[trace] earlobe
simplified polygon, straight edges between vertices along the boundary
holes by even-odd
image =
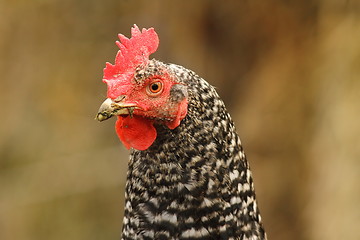
[[[166,123],[166,126],[170,129],[174,129],[180,125],[180,123],[185,117],[187,113],[188,103],[187,99],[185,98],[180,102],[178,106],[178,110],[176,116],[174,120]]]

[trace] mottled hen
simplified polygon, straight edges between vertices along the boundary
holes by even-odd
[[[117,44],[120,49],[116,55],[115,64],[106,63],[103,80],[108,85],[107,98],[100,108],[96,118],[101,121],[117,115],[115,130],[122,143],[130,150],[125,197],[125,213],[123,223],[122,239],[182,239],[266,239],[256,199],[251,172],[233,122],[222,101],[213,87],[192,71],[174,64],[168,64],[148,57],[157,50],[159,39],[153,28],[140,30],[135,24],[130,39],[120,34]]]

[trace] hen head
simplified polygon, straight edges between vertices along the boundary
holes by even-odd
[[[107,63],[104,72],[103,80],[107,85],[107,98],[101,106],[96,117],[97,120],[102,121],[114,116],[118,116],[115,128],[118,136],[123,143],[128,149],[132,147],[138,150],[145,150],[150,147],[157,137],[157,131],[153,124],[163,124],[172,129],[176,128],[187,113],[188,98],[186,86],[178,80],[167,65],[154,59],[149,60],[149,56],[156,51],[159,43],[158,37],[153,28],[140,30],[135,24],[131,31],[132,37],[129,39],[119,33],[119,39],[116,43],[120,49],[116,56],[114,65]]]

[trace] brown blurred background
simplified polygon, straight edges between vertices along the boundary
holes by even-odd
[[[236,123],[254,174],[259,203],[269,238],[278,240],[349,239],[360,239],[360,1],[356,0],[302,0],[182,1],[123,1],[19,0],[0,0],[0,98],[2,114],[0,128],[0,240],[119,239],[122,221],[124,185],[128,153],[118,140],[114,132],[114,119],[100,124],[93,119],[106,94],[106,86],[101,81],[105,61],[115,62],[117,32],[130,36],[130,27],[135,23],[141,27],[155,27],[160,37],[160,48],[152,57],[182,65],[193,70],[217,87]]]

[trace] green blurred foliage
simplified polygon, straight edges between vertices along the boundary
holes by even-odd
[[[234,118],[253,171],[260,206],[267,231],[270,239],[360,239],[359,177],[360,167],[360,2],[355,0],[265,1],[169,1],[159,0],[85,1],[55,0],[17,1],[1,0],[0,5],[0,99],[3,113],[0,126],[0,239],[118,239],[120,235],[123,207],[124,184],[129,153],[120,144],[113,130],[114,120],[99,124],[94,119],[95,113],[106,95],[106,87],[101,81],[105,61],[113,62],[117,49],[114,43],[117,33],[130,34],[130,28],[134,23],[141,27],[155,27],[160,37],[160,47],[154,57],[163,61],[177,63],[193,70],[216,86]]]

